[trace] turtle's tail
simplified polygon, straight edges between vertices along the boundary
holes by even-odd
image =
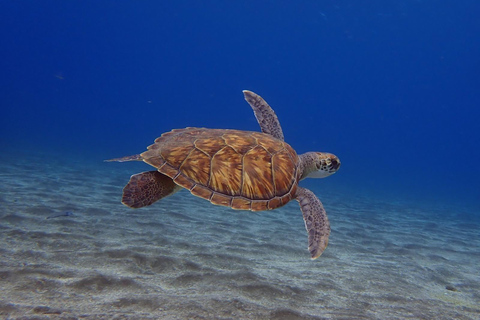
[[[106,162],[119,162],[136,161],[141,161],[144,159],[140,156],[142,155],[130,155],[132,156],[127,156],[119,158],[115,158],[107,160],[103,160]]]

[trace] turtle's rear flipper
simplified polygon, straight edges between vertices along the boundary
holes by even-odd
[[[124,187],[123,192],[122,203],[131,208],[139,208],[148,206],[161,199],[174,193],[180,188],[174,183],[172,179],[164,175],[157,171],[149,171],[147,172],[139,173],[131,176],[129,183]]]
[[[142,155],[130,155],[132,156],[127,156],[119,158],[115,158],[106,160],[103,161],[107,162],[118,162],[135,161],[140,161],[144,159],[140,156]]]

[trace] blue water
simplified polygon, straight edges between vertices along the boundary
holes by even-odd
[[[286,139],[298,152],[325,151],[336,154],[343,163],[338,173],[322,182],[324,188],[337,195],[365,197],[373,201],[408,201],[410,208],[448,207],[459,212],[437,211],[431,215],[436,221],[458,219],[458,225],[480,220],[480,18],[480,3],[474,0],[452,1],[413,0],[397,1],[213,1],[1,1],[0,7],[0,147],[3,153],[27,155],[51,154],[52,158],[83,159],[104,168],[103,160],[142,152],[154,139],[170,129],[194,126],[259,130],[251,109],[243,99],[242,90],[247,89],[258,93],[274,108],[281,122]]]
[[[10,1],[0,4],[1,71],[1,148],[43,148],[108,157],[139,152],[161,133],[177,127],[197,126],[259,130],[250,109],[243,100],[241,90],[248,89],[259,93],[273,106],[281,120],[287,141],[299,151],[322,150],[338,154],[344,166],[335,178],[339,188],[369,189],[386,193],[427,197],[435,201],[451,201],[479,207],[480,183],[480,135],[478,128],[480,97],[480,23],[477,18],[480,8],[477,1],[368,1],[333,1],[311,2],[275,1],[207,2],[187,1],[138,3],[105,1],[92,3],[51,1],[34,2]]]

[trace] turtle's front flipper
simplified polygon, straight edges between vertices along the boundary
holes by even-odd
[[[249,103],[253,110],[256,118],[260,126],[263,133],[269,134],[278,139],[283,141],[284,137],[283,132],[278,119],[274,111],[263,98],[256,94],[247,90],[243,90],[245,100]]]
[[[147,172],[139,173],[131,176],[130,180],[123,190],[122,203],[131,208],[138,208],[150,205],[159,200],[174,193],[180,189],[173,181],[173,180],[157,171],[149,171]]]
[[[323,252],[327,246],[330,233],[330,224],[327,217],[326,212],[322,204],[312,191],[298,186],[296,194],[296,199],[299,203],[302,211],[306,229],[308,233],[308,250],[310,251],[312,259],[318,258]]]

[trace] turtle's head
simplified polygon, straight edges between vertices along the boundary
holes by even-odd
[[[329,153],[319,152],[309,152],[298,156],[300,157],[301,167],[303,169],[301,175],[301,180],[305,178],[322,178],[327,177],[331,175],[337,171],[340,167],[341,163],[338,157],[334,155]]]

